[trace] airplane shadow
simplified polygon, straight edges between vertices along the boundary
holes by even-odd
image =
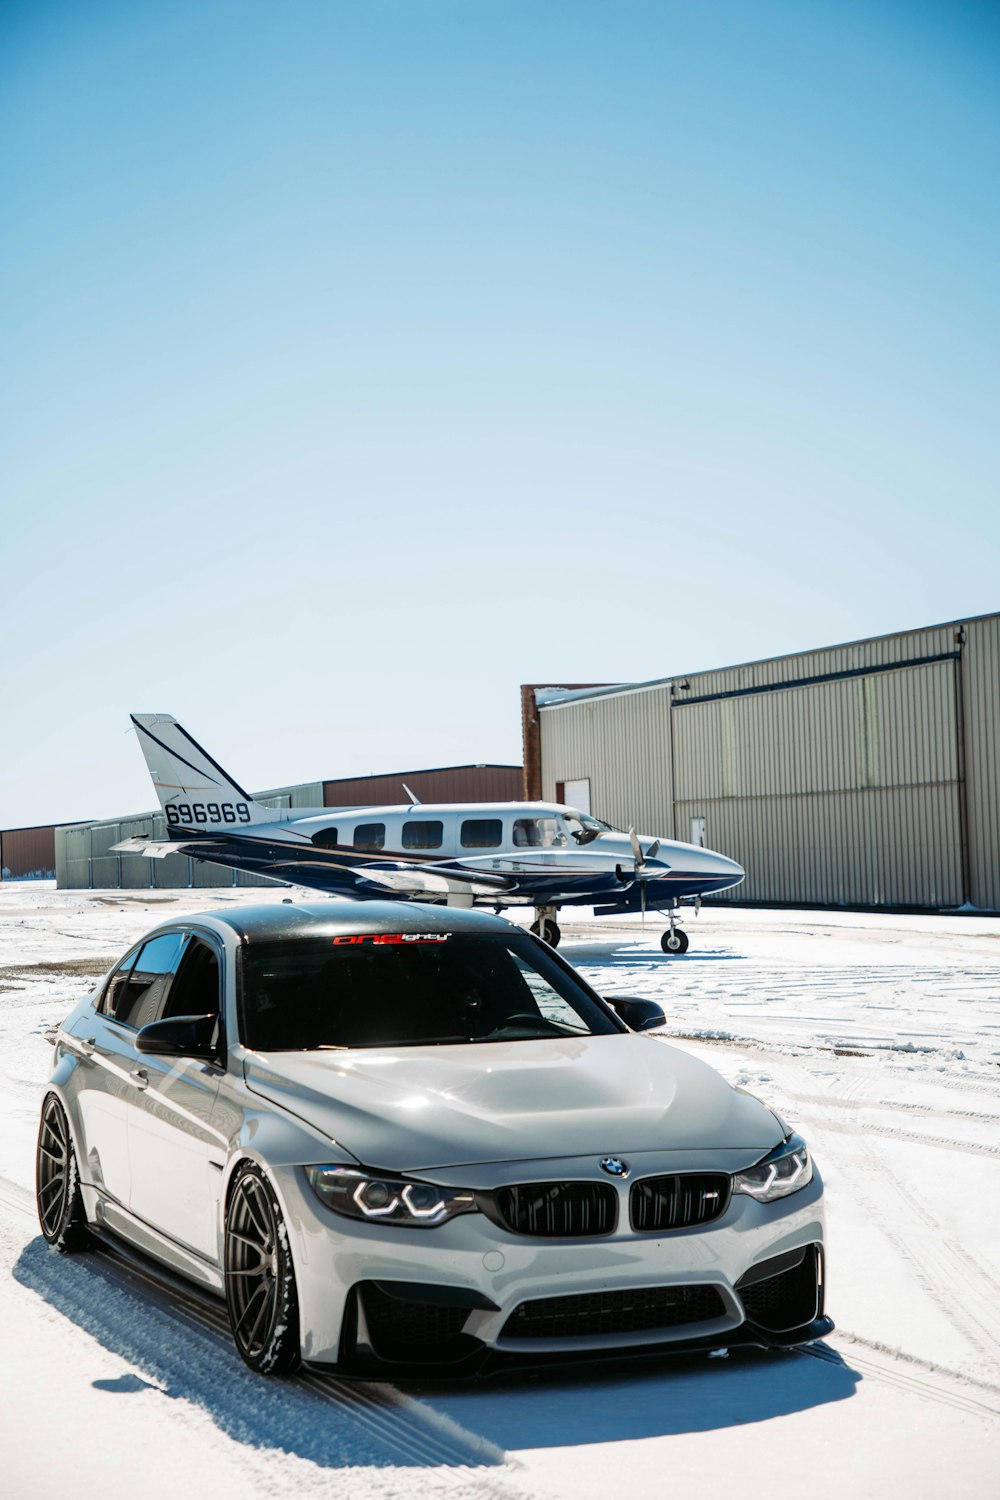
[[[813,1355],[794,1351],[778,1354],[752,1350],[734,1350],[727,1359],[664,1356],[635,1370],[561,1372],[504,1381],[489,1388],[412,1389],[436,1410],[506,1450],[567,1447],[705,1432],[766,1421],[852,1397],[862,1376],[822,1343]]]
[[[649,948],[638,943],[619,944],[566,941],[560,945],[560,951],[576,966],[647,968],[659,977],[667,970],[693,965],[702,965],[744,960],[745,955],[732,951],[704,951],[670,955]]]

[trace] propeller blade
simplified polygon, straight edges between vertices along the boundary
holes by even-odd
[[[628,832],[634,858],[636,871],[638,873],[645,863],[645,861],[635,828],[630,825]]]
[[[650,846],[646,852],[645,859],[650,860],[655,859],[660,849],[660,840],[656,839]]]

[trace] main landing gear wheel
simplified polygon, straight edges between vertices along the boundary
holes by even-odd
[[[685,953],[689,946],[689,940],[687,934],[679,928],[672,928],[663,934],[661,938],[661,947],[664,953],[672,956]]]
[[[66,1114],[58,1098],[50,1093],[43,1103],[36,1153],[36,1198],[40,1227],[47,1242],[62,1253],[69,1253],[84,1248],[89,1240],[78,1169]]]
[[[298,1306],[294,1274],[283,1217],[267,1178],[256,1165],[248,1163],[239,1173],[227,1208],[225,1236],[225,1290],[231,1330],[239,1354],[252,1369],[264,1374],[285,1374],[296,1368],[300,1359]]]
[[[550,919],[543,919],[532,924],[530,931],[540,937],[552,947],[557,947],[561,938],[561,931],[556,922]]]

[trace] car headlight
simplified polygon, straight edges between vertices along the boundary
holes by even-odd
[[[434,1227],[457,1215],[476,1210],[475,1196],[471,1193],[412,1180],[395,1178],[341,1165],[305,1167],[306,1177],[317,1196],[330,1209],[352,1219],[411,1227]]]
[[[745,1194],[761,1202],[769,1202],[789,1195],[803,1188],[811,1181],[813,1174],[812,1160],[805,1142],[800,1136],[793,1134],[753,1167],[734,1175],[732,1192]]]

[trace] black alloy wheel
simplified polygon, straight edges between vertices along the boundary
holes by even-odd
[[[295,1280],[284,1221],[269,1181],[255,1164],[247,1163],[239,1172],[231,1194],[226,1219],[225,1242],[225,1291],[231,1329],[238,1352],[249,1366],[262,1374],[284,1374],[294,1369],[300,1360],[298,1307]]]
[[[68,1253],[84,1248],[89,1241],[78,1168],[66,1114],[57,1096],[49,1094],[43,1104],[36,1153],[36,1201],[40,1227],[47,1242],[61,1252]]]
[[[672,932],[668,930],[661,937],[661,949],[669,955],[676,955],[685,953],[689,946],[688,934],[676,927]]]

